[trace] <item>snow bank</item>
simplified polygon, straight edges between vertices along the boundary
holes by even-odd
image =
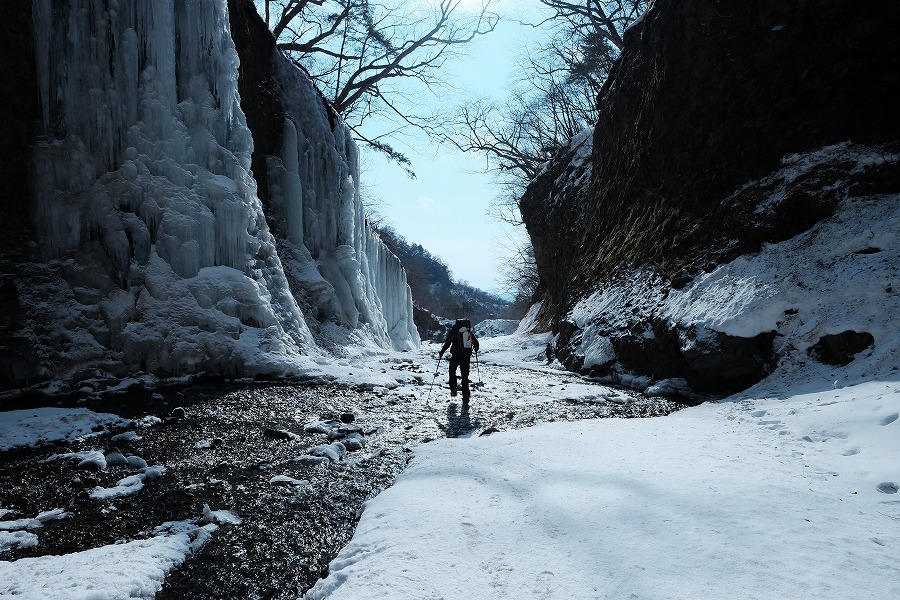
[[[167,574],[182,563],[186,557],[199,549],[217,527],[213,524],[199,527],[189,522],[167,524],[158,529],[155,537],[102,547],[64,555],[21,559],[14,562],[0,561],[0,597],[13,597],[24,600],[43,600],[49,597],[76,600],[114,600],[134,598],[154,598]]]
[[[79,438],[93,436],[107,431],[111,427],[128,427],[132,422],[112,414],[97,413],[81,408],[40,408],[36,409],[0,412],[0,452],[17,447],[32,446],[59,441],[72,441]]]
[[[629,597],[637,600],[717,598],[787,598],[802,593],[825,600],[878,599],[900,595],[900,572],[896,563],[898,506],[893,500],[900,474],[895,458],[900,451],[897,412],[900,407],[900,385],[894,380],[863,383],[840,390],[824,389],[772,398],[777,388],[753,390],[743,397],[689,409],[664,418],[624,420],[615,419],[546,425],[479,438],[443,440],[417,447],[414,460],[394,486],[368,502],[354,538],[331,564],[329,573],[304,598],[333,600],[389,597],[393,599],[519,597],[552,599]]]

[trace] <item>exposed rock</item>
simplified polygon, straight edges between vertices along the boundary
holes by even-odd
[[[622,55],[599,97],[601,120],[595,132],[594,172],[586,202],[584,233],[573,274],[592,284],[622,265],[655,265],[672,274],[759,249],[762,242],[786,239],[810,226],[833,209],[833,199],[809,195],[808,190],[824,188],[816,179],[845,177],[839,166],[793,183],[778,217],[771,222],[766,236],[751,225],[749,235],[729,196],[747,182],[774,172],[783,156],[849,140],[858,143],[897,142],[900,115],[889,109],[900,90],[900,41],[892,32],[900,16],[900,5],[873,4],[865,8],[850,0],[787,3],[774,0],[726,6],[713,0],[659,1],[627,35]],[[740,243],[721,252],[720,241],[735,236]],[[889,187],[897,175],[885,174],[877,178]],[[754,208],[762,196],[752,193],[748,205]]]
[[[126,458],[117,448],[114,447],[107,450],[105,454],[106,465],[124,465],[128,464],[128,460]]]
[[[315,457],[323,457],[333,462],[338,462],[346,455],[347,449],[342,442],[334,442],[330,444],[314,446],[308,450],[309,455]]]
[[[414,321],[420,336],[421,340],[443,341],[449,328],[448,325],[435,315],[419,305],[414,305],[413,310]]]
[[[579,371],[620,383],[630,383],[623,380],[622,373],[634,373],[647,376],[653,380],[684,379],[692,391],[707,393],[722,393],[750,385],[760,380],[775,362],[772,346],[775,332],[763,334],[754,338],[743,338],[705,330],[700,336],[695,328],[672,327],[660,320],[656,319],[636,324],[629,330],[605,330],[592,328],[592,338],[608,338],[611,350],[606,361],[585,366],[585,356],[582,350],[584,331],[570,321],[563,321],[556,326],[555,350],[560,361],[568,370]],[[628,387],[647,387],[633,383]]]
[[[571,256],[575,250],[563,240],[573,241],[582,239],[585,220],[585,200],[592,167],[590,158],[592,147],[591,131],[587,130],[575,138],[550,161],[543,171],[529,186],[519,204],[523,219],[531,239],[540,277],[540,284],[537,294],[547,294],[546,308],[565,302],[563,298],[557,296],[567,288]],[[555,265],[566,265],[566,268],[557,269]]]
[[[366,445],[366,441],[362,434],[356,432],[349,434],[345,437],[341,438],[340,443],[343,444],[347,451],[354,451],[362,449]]]
[[[871,347],[875,343],[872,334],[865,332],[845,331],[839,334],[823,336],[815,345],[809,348],[808,354],[815,359],[825,364],[840,366],[846,365],[853,361],[855,355]]]
[[[299,440],[300,438],[298,435],[288,431],[279,429],[265,428],[263,432],[263,436],[275,439],[288,440]]]
[[[0,80],[9,84],[0,86],[0,119],[4,124],[4,131],[0,139],[0,181],[4,181],[4,199],[0,206],[0,382],[15,382],[21,385],[28,385],[47,374],[41,369],[32,341],[18,330],[18,323],[24,314],[15,282],[22,274],[17,268],[17,263],[27,259],[33,250],[35,238],[31,220],[28,183],[26,172],[28,145],[32,135],[32,123],[38,119],[40,112],[33,56],[33,37],[31,29],[31,0],[11,0],[0,4],[0,49],[4,58],[0,67]]]
[[[140,457],[134,455],[130,455],[126,457],[127,464],[131,468],[138,469],[142,469],[147,467],[148,465],[146,461]]]
[[[900,41],[890,30],[900,17],[900,6],[876,5],[867,10],[848,0],[807,3],[765,2],[728,7],[712,0],[660,1],[626,34],[624,50],[599,98],[601,119],[594,133],[591,186],[573,185],[583,164],[571,146],[564,148],[530,186],[519,205],[533,243],[545,298],[543,315],[557,318],[620,267],[654,266],[682,285],[697,270],[758,248],[764,243],[787,239],[831,213],[839,193],[884,193],[900,191],[898,165],[882,165],[860,173],[848,173],[842,164],[826,165],[790,182],[768,182],[786,187],[784,200],[761,218],[752,214],[768,190],[743,188],[744,184],[775,171],[784,155],[851,140],[855,143],[897,142],[900,116],[889,109],[900,90]],[[836,186],[830,195],[818,193],[831,184]]]

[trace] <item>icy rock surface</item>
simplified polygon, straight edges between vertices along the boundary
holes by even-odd
[[[309,78],[275,51],[273,72],[283,96],[284,120],[282,125],[280,155],[268,157],[271,203],[284,240],[279,240],[279,250],[293,289],[302,291],[302,304],[333,321],[359,331],[382,346],[402,350],[417,347],[420,341],[412,316],[412,299],[405,272],[399,262],[368,224],[359,194],[360,182],[358,150],[348,128],[329,109]]]
[[[866,193],[872,186],[852,192],[847,183],[852,175],[898,168],[900,156],[880,146],[838,144],[783,158],[783,167],[762,181],[771,191],[757,209],[761,213],[769,212],[788,195],[785,190],[791,183],[808,177],[818,165],[840,165],[846,173],[841,184],[830,184],[819,193],[841,192],[834,213],[791,239],[765,245],[759,252],[742,256],[696,276],[681,289],[673,289],[664,278],[648,270],[635,270],[578,302],[570,313],[555,342],[558,357],[568,350],[585,370],[599,366],[618,383],[657,394],[660,388],[646,389],[653,378],[670,382],[685,378],[692,388],[708,392],[712,384],[744,389],[750,384],[738,367],[769,361],[759,373],[750,373],[758,380],[790,364],[822,363],[832,379],[857,357],[867,359],[866,375],[897,370],[899,348],[894,333],[900,329],[900,300],[897,265],[900,261],[900,193]],[[752,348],[758,339],[768,340],[766,352],[737,354],[741,347]],[[835,357],[822,356],[828,346]]]
[[[289,283],[250,171],[253,141],[237,96],[238,56],[231,38],[226,1],[111,2],[34,0],[35,51],[43,122],[29,164],[40,259],[18,290],[22,304],[30,309],[22,331],[34,344],[46,377],[73,378],[85,365],[100,366],[115,376],[143,370],[164,375],[205,372],[231,375],[298,374],[311,362],[301,356],[318,350]],[[341,129],[344,154],[325,157],[310,153],[296,157],[293,183],[287,176],[283,185],[304,194],[315,213],[289,215],[297,254],[317,257],[333,288],[325,292],[344,326],[369,324],[379,342],[400,347],[419,343],[404,316],[412,311],[404,274],[361,221],[355,146]],[[317,149],[332,147],[334,135],[323,141],[310,128],[294,143]],[[298,115],[316,112],[298,105]]]

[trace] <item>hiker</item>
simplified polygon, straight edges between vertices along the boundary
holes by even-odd
[[[440,359],[449,347],[451,351],[449,362],[449,380],[451,396],[457,396],[457,385],[456,372],[458,367],[462,378],[462,400],[463,406],[468,406],[470,394],[469,380],[470,362],[473,351],[478,353],[479,343],[472,330],[470,319],[457,319],[451,328],[439,353]]]

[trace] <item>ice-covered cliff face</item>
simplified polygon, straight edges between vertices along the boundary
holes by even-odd
[[[33,146],[29,177],[33,195],[32,211],[41,261],[23,265],[16,292],[24,313],[20,335],[29,340],[33,363],[19,384],[48,379],[76,380],[104,373],[120,376],[140,371],[166,376],[200,372],[240,376],[299,374],[310,364],[304,356],[318,351],[302,311],[312,294],[333,311],[318,316],[352,328],[364,324],[372,339],[398,347],[417,345],[408,293],[401,269],[366,228],[359,203],[355,146],[344,132],[319,138],[316,128],[295,127],[294,151],[284,153],[285,176],[280,182],[280,204],[292,235],[283,244],[305,260],[287,259],[290,285],[250,170],[253,141],[238,96],[238,56],[230,34],[226,0],[179,0],[144,2],[34,0],[35,51],[43,130]],[[315,122],[315,107],[298,105],[293,110]],[[309,291],[301,284],[314,280],[331,282]],[[313,153],[298,151],[304,143]],[[327,115],[323,127],[330,134]]]
[[[385,346],[404,349],[418,345],[419,338],[412,319],[412,299],[405,272],[399,262],[367,224],[359,194],[358,152],[348,128],[333,116],[308,77],[289,62],[277,51],[273,51],[273,75],[281,91],[280,139],[266,163],[274,230],[279,240],[279,251],[291,284],[305,312],[329,323],[339,323]],[[327,329],[313,325],[318,340],[327,340]]]

